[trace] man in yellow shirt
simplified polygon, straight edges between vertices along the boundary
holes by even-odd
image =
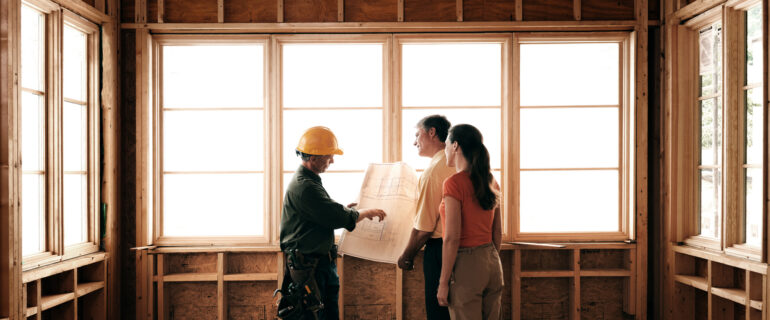
[[[416,127],[416,138],[414,144],[417,148],[420,156],[431,158],[431,162],[421,175],[418,184],[419,195],[413,229],[408,243],[398,261],[399,268],[410,271],[413,267],[413,258],[425,244],[423,267],[425,283],[425,298],[427,319],[450,319],[447,307],[440,307],[437,300],[437,292],[442,262],[442,246],[443,224],[440,219],[439,206],[442,200],[443,183],[449,177],[456,173],[455,169],[447,166],[444,149],[450,123],[443,115],[430,115],[420,120]]]

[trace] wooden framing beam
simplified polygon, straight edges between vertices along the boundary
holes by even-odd
[[[406,0],[398,0],[397,17],[397,21],[399,22],[403,22],[404,20],[404,1]]]
[[[217,0],[217,19],[218,23],[224,23],[224,0]]]
[[[456,18],[458,22],[464,21],[463,20],[463,0],[456,0]]]
[[[337,0],[337,21],[339,22],[343,22],[344,20],[344,0]]]
[[[636,269],[636,318],[647,319],[647,276],[648,258],[647,253],[649,233],[648,228],[648,147],[649,143],[648,136],[648,14],[648,0],[636,0],[635,5],[635,16],[637,24],[635,29],[636,37],[635,41],[636,69],[634,73],[636,77],[635,90],[635,110],[636,114],[634,118],[636,131],[635,170],[635,202],[636,206],[635,219],[635,228],[637,244],[637,256],[635,261]]]
[[[573,16],[574,20],[579,21],[582,19],[582,13],[581,15],[582,9],[581,4],[581,0],[573,0]]]
[[[515,0],[515,20],[518,21],[522,21],[523,19],[523,6],[522,1],[524,0]]]
[[[280,23],[284,22],[284,0],[276,0],[277,2],[277,22]]]
[[[157,0],[157,5],[158,11],[157,22],[160,23],[164,23],[165,14],[165,10],[164,5],[165,7],[165,1],[163,0]]]

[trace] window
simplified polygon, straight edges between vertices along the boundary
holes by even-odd
[[[757,260],[762,259],[764,194],[763,179],[764,129],[763,82],[762,11],[761,2],[751,0],[734,2],[714,8],[688,21],[677,29],[678,72],[683,75],[677,91],[681,108],[674,117],[680,119],[676,129],[681,149],[676,157],[677,169],[684,173],[678,175],[677,215],[683,225],[677,227],[677,239],[688,244]],[[689,129],[698,133],[693,139],[686,136]],[[686,60],[687,53],[697,57],[695,61]]]
[[[46,210],[46,114],[46,87],[45,83],[46,57],[45,37],[46,15],[39,11],[25,4],[21,10],[21,34],[22,52],[21,85],[22,91],[21,116],[22,130],[21,134],[22,156],[22,227],[22,254],[25,257],[47,251],[46,234],[47,217]]]
[[[22,46],[20,127],[22,169],[21,188],[22,232],[22,256],[25,270],[60,260],[97,251],[99,242],[98,225],[99,200],[98,95],[98,27],[67,10],[61,10],[55,3],[42,0],[23,1],[21,12],[21,36]],[[58,34],[49,30],[61,30]]]
[[[330,197],[343,204],[356,202],[368,163],[404,161],[421,173],[430,160],[419,157],[413,146],[416,122],[428,114],[444,114],[453,124],[470,123],[481,131],[490,154],[492,172],[502,188],[502,208],[505,238],[516,240],[625,240],[633,237],[635,139],[631,33],[608,33],[590,34],[566,33],[557,35],[517,34],[275,35],[269,37],[220,35],[216,40],[194,35],[152,35],[152,65],[160,66],[147,84],[152,91],[151,121],[157,121],[159,133],[149,135],[158,159],[152,169],[155,200],[148,200],[147,208],[155,208],[153,245],[277,243],[282,198],[290,180],[301,162],[294,152],[301,135],[312,126],[325,126],[334,131],[344,152],[321,177]]]
[[[517,41],[519,86],[518,95],[518,135],[519,189],[516,237],[538,239],[593,239],[622,240],[630,237],[633,192],[631,150],[633,146],[631,121],[633,112],[630,102],[625,100],[631,79],[623,70],[623,66],[630,64],[626,38],[609,35],[587,38],[519,37]]]
[[[162,90],[159,94],[158,104],[161,142],[159,178],[161,182],[161,228],[155,228],[159,233],[159,243],[188,242],[201,242],[203,238],[215,241],[230,241],[241,239],[252,241],[264,241],[267,219],[265,215],[265,145],[264,140],[265,116],[264,112],[265,98],[265,43],[263,38],[247,37],[223,37],[215,41],[186,41],[186,37],[158,36],[161,67],[159,77]]]
[[[283,185],[284,191],[300,162],[295,152],[299,139],[306,129],[315,126],[326,126],[334,132],[344,153],[334,157],[334,163],[322,176],[324,186],[332,199],[344,204],[356,202],[368,163],[379,163],[385,161],[383,146],[384,132],[383,115],[386,98],[384,93],[386,82],[385,78],[387,45],[383,37],[375,36],[353,41],[338,40],[318,41],[311,37],[306,38],[288,37],[279,39],[281,58],[281,99],[280,107],[282,114],[283,141],[281,155],[283,159]]]

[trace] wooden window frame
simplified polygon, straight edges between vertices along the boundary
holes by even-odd
[[[166,34],[162,35],[152,35],[148,41],[151,49],[151,64],[155,71],[150,71],[151,83],[147,85],[151,92],[152,102],[148,104],[150,124],[147,129],[151,140],[149,150],[148,166],[150,170],[148,185],[151,198],[148,203],[151,209],[147,210],[147,227],[151,229],[148,233],[150,243],[161,246],[209,246],[214,245],[237,246],[243,246],[269,243],[272,235],[273,218],[271,212],[275,212],[271,197],[272,191],[270,187],[275,185],[275,177],[271,169],[275,165],[271,162],[272,156],[271,147],[268,143],[275,139],[269,139],[272,133],[268,124],[272,119],[269,109],[271,96],[269,81],[271,74],[269,59],[270,45],[269,36],[255,35],[179,35]],[[263,110],[263,138],[265,142],[263,180],[264,199],[263,206],[263,224],[264,228],[262,236],[231,236],[171,237],[163,235],[163,197],[162,193],[163,173],[162,141],[163,123],[161,106],[162,96],[162,67],[163,63],[162,46],[167,45],[196,45],[227,44],[246,43],[261,44],[263,48],[263,106],[259,109]],[[140,218],[137,223],[142,223]]]
[[[516,241],[539,242],[604,241],[624,241],[634,239],[635,217],[635,170],[636,164],[635,149],[636,141],[635,112],[634,65],[635,53],[634,32],[604,32],[576,33],[515,33],[513,45],[513,111],[513,126],[515,130],[512,134],[513,152],[509,182],[516,188],[512,194],[513,198],[510,206],[512,217],[509,228],[512,232],[512,239]],[[518,184],[520,175],[520,140],[519,127],[521,105],[519,92],[520,70],[519,46],[523,44],[536,43],[619,43],[619,93],[618,98],[619,118],[619,191],[618,230],[611,232],[568,232],[526,233],[520,231],[520,188]],[[559,106],[566,108],[570,106]]]
[[[271,68],[275,68],[273,81],[275,88],[271,113],[273,120],[274,136],[282,138],[277,141],[269,141],[275,144],[271,150],[272,157],[278,180],[279,189],[274,191],[273,200],[274,206],[273,243],[279,243],[280,214],[282,207],[284,185],[283,174],[294,172],[294,168],[283,168],[283,155],[286,154],[283,149],[283,116],[284,110],[294,110],[309,109],[321,111],[326,110],[354,110],[363,108],[347,107],[333,108],[323,107],[301,108],[284,108],[283,103],[283,46],[289,44],[382,44],[382,107],[367,107],[362,109],[372,110],[381,109],[382,113],[382,126],[384,133],[382,137],[382,161],[387,162],[397,161],[392,150],[394,145],[400,146],[400,142],[394,139],[393,133],[394,119],[388,116],[393,114],[391,96],[391,66],[392,34],[332,34],[314,35],[292,34],[290,35],[276,35],[271,37],[272,45],[271,55],[273,63]],[[338,170],[330,169],[327,173],[336,173],[365,172],[365,170]],[[339,236],[334,235],[337,241]]]
[[[511,199],[516,181],[512,181],[509,173],[512,169],[511,161],[512,155],[511,142],[513,135],[513,115],[511,111],[512,91],[510,87],[513,82],[511,69],[512,41],[511,33],[500,34],[482,33],[475,34],[394,34],[393,57],[393,114],[396,115],[391,131],[391,138],[395,143],[391,144],[391,151],[396,162],[403,160],[402,149],[403,137],[401,137],[404,125],[412,125],[403,123],[403,110],[414,109],[435,109],[439,111],[446,108],[457,109],[500,109],[501,123],[501,143],[499,147],[501,151],[500,181],[501,193],[501,212],[503,227],[503,240],[507,241],[511,240],[511,232],[509,227]],[[422,106],[404,106],[402,92],[402,48],[404,44],[415,44],[417,43],[443,43],[448,44],[471,43],[495,43],[501,45],[501,97],[499,106],[460,106],[444,107]]]
[[[682,146],[686,151],[682,160],[683,180],[683,195],[689,205],[683,205],[683,211],[680,211],[684,225],[682,230],[684,243],[693,246],[718,251],[722,249],[722,244],[724,228],[720,225],[720,239],[715,239],[699,235],[698,227],[700,222],[699,205],[699,164],[700,155],[699,140],[700,113],[698,104],[699,96],[698,64],[700,59],[691,59],[699,56],[698,31],[721,20],[723,33],[722,42],[722,59],[725,60],[724,51],[724,23],[722,6],[718,6],[687,22],[678,28],[679,41],[678,45],[680,61],[689,61],[679,65],[680,76],[688,81],[681,82],[679,106],[682,111],[685,131],[690,131],[682,137]],[[722,158],[725,159],[725,125],[728,121],[724,118],[724,112],[726,108],[724,101],[724,88],[721,92],[722,101],[723,123],[722,133],[723,149]],[[725,209],[724,195],[727,188],[723,181],[722,186],[722,216],[719,220],[723,222]],[[722,182],[727,174],[724,169],[728,168],[723,159],[722,164]],[[722,65],[723,87],[725,82],[724,61]]]
[[[101,62],[99,58],[99,26],[63,8],[50,0],[24,0],[24,4],[45,14],[45,104],[45,117],[46,121],[45,148],[46,185],[45,189],[46,251],[23,257],[22,267],[24,271],[99,251],[100,237],[99,215],[100,211],[99,132],[100,122],[99,67]],[[62,33],[65,24],[86,33],[87,55],[87,173],[87,242],[64,247],[63,200],[63,165],[62,161],[63,95],[62,73],[63,57],[61,50],[63,42]]]
[[[99,86],[100,82],[99,73],[100,62],[99,57],[99,27],[74,13],[64,9],[63,14],[63,25],[68,25],[86,34],[87,55],[87,89],[86,93],[87,121],[87,167],[87,241],[69,246],[63,248],[63,260],[99,251],[100,236],[99,215],[101,211],[100,204],[100,174],[99,169],[100,165],[99,142],[100,115]],[[63,233],[61,240],[63,246]],[[59,126],[64,127],[62,122]]]
[[[736,133],[725,138],[727,155],[725,165],[729,167],[732,174],[728,176],[724,188],[726,201],[724,218],[724,250],[726,254],[746,258],[752,260],[761,261],[763,248],[750,245],[745,242],[746,222],[744,215],[745,211],[745,176],[742,171],[750,165],[744,164],[743,156],[745,152],[745,96],[750,86],[762,90],[765,81],[757,84],[746,84],[746,34],[745,15],[748,9],[758,4],[762,4],[762,0],[742,0],[740,1],[731,1],[725,4],[723,25],[725,38],[725,60],[724,90],[726,106],[726,118],[734,119],[725,126],[728,133]],[[767,190],[760,190],[760,194],[765,194]],[[762,234],[766,232],[763,225]],[[766,100],[763,90],[763,101]],[[763,123],[763,131],[767,130]]]

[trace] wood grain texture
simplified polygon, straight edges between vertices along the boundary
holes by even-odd
[[[345,257],[344,272],[346,276],[344,280],[344,289],[345,308],[344,310],[346,318],[353,318],[376,314],[388,319],[395,317],[396,305],[396,296],[394,293],[396,289],[396,278],[395,269],[392,264],[379,263],[351,257]]]
[[[423,273],[423,267],[424,255],[422,251],[415,256],[414,263],[414,270],[403,272],[403,303],[404,319],[426,319],[425,302],[425,283]]]
[[[120,21],[124,23],[133,23],[134,19],[135,1],[133,0],[120,0],[120,8],[121,6],[120,15]]]
[[[275,253],[227,253],[226,258],[227,262],[225,272],[226,274],[247,273],[277,273],[277,257]]]
[[[217,319],[217,285],[215,281],[210,283],[166,283],[169,300],[167,304],[170,313],[174,319]]]
[[[196,1],[174,0],[164,0],[164,7],[165,15],[164,22],[169,23],[216,23],[218,10],[217,7],[217,0],[202,0]]]
[[[227,23],[249,23],[272,22],[277,22],[277,2],[274,0],[254,0],[252,1],[224,1],[224,21]]]
[[[582,14],[582,20],[630,20],[634,19],[634,0],[581,0]]]
[[[522,5],[523,21],[565,21],[574,20],[573,13],[573,0],[553,0],[531,1],[522,0]]]
[[[337,4],[337,0],[284,0],[284,22],[337,22],[337,12],[338,8]]]
[[[158,22],[158,8],[159,8],[157,0],[147,0],[146,9],[147,7],[147,13],[146,15],[148,24],[149,23],[154,23]]]
[[[622,319],[623,309],[623,299],[622,295],[612,294],[608,294],[608,292],[622,292],[624,278],[613,278],[593,277],[591,278],[581,278],[580,292],[580,310],[581,318],[586,319]]]
[[[565,319],[570,313],[570,278],[525,278],[521,280],[521,304],[520,311],[522,320],[537,319]]]
[[[530,270],[572,270],[571,250],[521,250],[521,267],[523,271]]]
[[[228,314],[228,319],[273,319],[277,312],[275,304],[273,303],[272,292],[275,288],[275,282],[237,282],[233,283],[228,283],[227,288]]]
[[[168,274],[183,273],[213,273],[217,272],[217,254],[169,254],[165,255],[166,273]]]
[[[515,0],[463,0],[463,21],[515,21]]]
[[[455,21],[457,20],[455,8],[456,8],[456,0],[404,0],[404,21],[411,22],[428,22],[451,21]]]
[[[349,22],[395,22],[398,18],[398,0],[344,0],[344,21]]]

